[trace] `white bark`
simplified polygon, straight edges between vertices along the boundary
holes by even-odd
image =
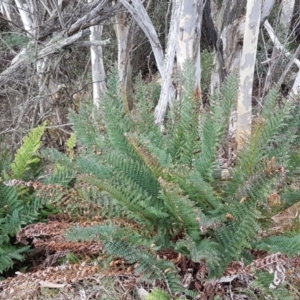
[[[24,28],[27,32],[28,35],[34,36],[34,33],[36,28],[35,26],[37,25],[35,21],[35,17],[34,4],[33,2],[29,3],[29,1],[23,0],[15,0],[16,5],[20,15]]]
[[[240,87],[237,106],[237,129],[236,140],[238,149],[242,148],[245,141],[251,134],[252,108],[252,88],[255,65],[259,28],[261,16],[262,0],[248,0],[247,5],[245,25],[245,30],[243,42],[243,49],[240,70]]]
[[[92,69],[93,91],[93,102],[94,106],[99,110],[101,99],[106,90],[105,76],[105,72],[103,59],[102,46],[91,46],[91,59]],[[101,41],[102,36],[103,26],[101,25],[97,25],[90,27],[91,34],[90,35],[90,42],[96,42]],[[106,0],[102,0],[99,6],[103,6]],[[93,0],[89,0],[89,2],[93,2]]]
[[[0,7],[2,15],[3,15],[10,21],[12,21],[11,14],[11,10],[12,0],[1,0],[0,3]]]
[[[101,98],[105,92],[106,91],[105,76],[104,64],[103,62],[102,47],[100,46],[92,46],[91,49],[91,60],[92,68],[93,90],[93,103],[96,108],[99,109],[100,105]],[[91,42],[98,41],[100,41],[102,36],[103,26],[99,25],[95,26],[90,27],[91,32],[90,39]]]
[[[264,24],[264,26],[268,33],[270,38],[274,44],[275,47],[281,51],[283,51],[284,55],[289,58],[293,55],[281,44],[279,40],[275,34],[273,29],[267,19]],[[300,62],[298,59],[294,59],[294,63],[296,64],[299,69],[300,67]]]
[[[152,50],[155,57],[156,62],[158,70],[164,79],[164,55],[163,50],[158,37],[157,33],[149,16],[145,8],[140,0],[131,0],[133,1],[125,0],[119,0],[123,5],[129,12],[141,28],[147,37],[151,45]],[[174,0],[177,1],[179,0]]]
[[[141,28],[147,37],[151,45],[152,50],[155,57],[156,62],[158,70],[164,80],[161,94],[160,99],[157,106],[155,110],[155,122],[160,125],[163,121],[163,120],[167,107],[171,100],[174,95],[174,89],[171,82],[171,76],[173,67],[176,43],[175,42],[175,35],[170,29],[169,37],[168,48],[166,52],[166,62],[165,60],[163,51],[157,33],[149,16],[146,9],[141,1],[142,0],[132,0],[131,3],[127,0],[120,0],[120,1],[133,17],[137,23]],[[180,4],[182,0],[173,0],[173,7],[177,7],[176,11],[179,12],[181,6]],[[172,22],[178,22],[179,18],[179,14],[177,14],[178,19]],[[178,25],[174,26],[171,25],[172,28],[178,28]]]
[[[169,32],[168,42],[165,60],[164,63],[164,74],[162,84],[162,88],[159,101],[155,109],[155,123],[159,125],[163,123],[164,116],[165,116],[168,104],[170,104],[172,98],[174,98],[175,92],[173,88],[171,88],[172,84],[172,76],[175,54],[176,44],[179,31],[179,19],[182,6],[182,0],[174,0],[173,3],[173,10],[171,18],[171,22]]]
[[[261,16],[261,20],[264,21],[268,18],[274,5],[276,1],[277,0],[264,0],[263,2]]]
[[[284,56],[291,59],[292,61],[298,68],[299,69],[294,82],[293,86],[289,95],[291,97],[300,95],[300,60],[296,58],[299,55],[295,55],[299,52],[299,46],[295,54],[293,55],[287,50],[285,48],[280,42],[276,35],[275,35],[274,31],[272,27],[268,21],[264,22],[264,26],[268,33],[270,38],[273,42],[275,47],[280,51],[283,52]]]
[[[295,0],[282,0],[281,7],[282,5],[282,8],[280,16],[280,23],[282,27],[285,37],[287,37],[289,33],[289,29],[291,24],[295,4]]]
[[[201,75],[201,66],[195,63],[200,61],[200,46],[201,28],[202,18],[203,4],[202,0],[183,0],[181,9],[179,25],[180,27],[180,31],[177,40],[177,51],[176,49],[177,65],[179,70],[183,71],[183,65],[185,61],[190,60],[195,64],[197,77],[195,80],[196,82],[196,87],[200,89]]]

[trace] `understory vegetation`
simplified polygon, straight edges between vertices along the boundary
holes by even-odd
[[[10,164],[1,159],[0,206],[0,270],[6,277],[10,268],[22,267],[24,274],[0,282],[0,288],[5,299],[20,299],[22,284],[28,293],[36,293],[38,282],[46,282],[44,289],[51,287],[49,282],[60,289],[67,287],[59,274],[63,272],[66,283],[77,282],[81,293],[93,290],[96,299],[117,299],[105,290],[103,280],[115,276],[119,279],[112,283],[116,292],[122,290],[124,299],[299,299],[299,279],[300,225],[298,216],[300,161],[300,105],[291,100],[282,103],[276,90],[270,91],[254,119],[251,137],[246,140],[243,150],[235,149],[234,138],[229,130],[232,113],[235,109],[239,82],[235,76],[228,76],[220,95],[209,99],[210,107],[203,107],[194,99],[193,68],[188,62],[180,80],[181,84],[175,105],[170,109],[163,129],[153,124],[153,116],[157,86],[153,84],[145,84],[139,76],[136,81],[133,110],[129,110],[115,71],[110,76],[101,114],[92,107],[82,106],[79,113],[71,112],[74,133],[68,141],[65,154],[55,149],[42,147],[42,136],[45,130],[45,124],[32,130]],[[59,299],[56,293],[49,293],[38,299]],[[98,276],[98,285],[90,283]],[[26,257],[27,265],[18,262]],[[39,256],[45,259],[36,261]]]

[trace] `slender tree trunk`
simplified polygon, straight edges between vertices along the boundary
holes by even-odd
[[[143,31],[147,37],[151,45],[152,50],[155,58],[158,70],[163,78],[164,74],[164,55],[163,50],[156,31],[152,22],[145,8],[140,0],[131,0],[133,1],[125,0],[119,0],[123,5],[133,17],[137,23]]]
[[[10,21],[12,21],[11,14],[11,10],[12,0],[1,0],[0,3],[0,10],[3,16],[4,16]]]
[[[289,95],[292,97],[300,94],[300,88],[299,90],[300,84],[300,62],[297,58],[300,51],[299,46],[296,51],[294,55],[293,55],[286,49],[284,47],[280,42],[276,35],[275,35],[274,31],[272,27],[268,21],[264,22],[264,26],[268,33],[270,38],[274,44],[274,52],[276,48],[277,53],[278,52],[283,53],[283,55],[287,58],[291,59],[291,64],[295,64],[298,68],[299,69],[297,75],[293,84],[293,86]],[[279,79],[279,83],[281,83],[282,79]]]
[[[261,24],[265,23],[264,22],[269,16],[274,5],[276,1],[277,0],[267,0],[263,1],[263,3],[261,17]]]
[[[155,58],[158,70],[162,78],[164,78],[164,84],[158,104],[155,110],[155,122],[160,125],[163,121],[164,116],[166,112],[167,106],[174,95],[174,89],[171,83],[169,76],[171,76],[173,67],[176,43],[173,37],[171,37],[171,30],[170,33],[169,40],[168,44],[169,44],[166,54],[167,61],[165,61],[163,50],[156,31],[152,22],[141,0],[132,0],[131,3],[127,0],[119,0],[123,5],[129,12],[143,31],[147,37],[151,45],[152,50]],[[180,4],[182,0],[173,0],[173,7],[177,7],[176,11],[180,11]],[[173,28],[178,28],[178,26],[170,26]],[[177,23],[179,19],[179,14],[178,16]],[[167,70],[165,69],[167,66]]]
[[[164,74],[162,84],[162,88],[159,101],[155,109],[155,124],[162,125],[167,109],[169,103],[170,104],[172,98],[175,99],[175,90],[170,88],[172,85],[172,77],[173,69],[177,39],[179,32],[179,22],[180,14],[182,6],[182,0],[174,0],[173,3],[171,21],[169,32],[167,48],[164,63]]]
[[[242,44],[244,31],[245,21],[244,17],[247,0],[229,0],[227,1],[222,1],[221,9],[217,13],[212,10],[214,14],[213,18],[216,19],[216,26],[218,35],[215,52],[211,83],[211,93],[219,92],[222,84],[227,74],[238,71],[240,67],[240,61],[242,53]],[[216,8],[217,4],[211,7]]]
[[[15,0],[16,5],[20,15],[24,28],[27,32],[27,35],[35,36],[36,31],[37,27],[36,13],[34,10],[37,4],[33,1],[23,0]]]
[[[281,2],[282,7],[280,17],[280,23],[282,27],[284,34],[285,37],[288,37],[289,31],[291,24],[295,4],[295,0],[282,0],[282,4]]]
[[[177,48],[176,52],[177,62],[178,69],[182,71],[184,62],[190,60],[194,63],[196,71],[195,86],[195,95],[200,96],[201,86],[201,75],[200,52],[200,47],[201,27],[202,23],[203,1],[201,0],[183,0],[180,15],[179,34],[177,40]]]
[[[106,90],[105,75],[105,74],[102,51],[102,46],[91,46],[91,59],[92,69],[93,91],[93,102],[94,106],[99,110],[100,106],[101,99]],[[90,41],[92,42],[101,40],[102,34],[103,26],[99,25],[95,26],[93,26],[89,29],[91,30]]]
[[[123,12],[116,15],[115,19],[116,23],[115,28],[118,46],[118,68],[119,78],[123,91],[124,95],[126,95],[127,100],[130,107],[132,106],[131,95],[131,89],[130,85],[131,81],[131,75],[130,52],[129,37],[131,29],[131,18],[127,13]]]
[[[258,38],[262,4],[261,0],[247,0],[247,7],[243,45],[240,70],[240,88],[237,106],[237,129],[236,140],[238,149],[242,148],[246,139],[250,136],[251,132],[252,114],[252,90],[254,73]]]

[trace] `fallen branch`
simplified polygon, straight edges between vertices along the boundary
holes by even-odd
[[[282,51],[284,56],[288,58],[290,58],[290,62],[287,66],[279,81],[279,83],[281,79],[283,81],[284,77],[289,70],[291,68],[292,64],[296,64],[299,69],[292,88],[290,93],[289,95],[290,97],[295,96],[300,94],[300,63],[299,59],[296,58],[300,52],[300,46],[298,47],[296,51],[293,56],[282,44],[281,44],[268,20],[264,21],[264,26],[268,33],[275,46],[278,50]]]

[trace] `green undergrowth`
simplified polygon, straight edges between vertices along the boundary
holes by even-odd
[[[284,107],[279,107],[277,91],[272,90],[264,101],[264,107],[260,112],[260,122],[256,122],[251,136],[229,168],[230,176],[227,180],[214,175],[223,169],[221,154],[228,148],[230,116],[235,107],[238,90],[237,77],[229,76],[220,94],[212,98],[209,112],[201,111],[199,102],[194,99],[193,68],[188,63],[183,73],[182,91],[169,114],[163,132],[153,124],[153,111],[151,107],[151,93],[141,81],[136,88],[136,108],[133,115],[128,110],[119,86],[117,76],[112,74],[108,83],[108,91],[103,100],[103,117],[92,112],[92,108],[84,107],[79,114],[71,114],[79,150],[72,161],[68,156],[49,150],[44,154],[51,157],[53,161],[77,172],[77,180],[96,188],[100,197],[106,195],[107,203],[102,210],[115,209],[112,218],[120,216],[126,221],[137,223],[136,227],[117,226],[114,222],[83,228],[75,227],[66,235],[70,241],[82,241],[99,240],[103,242],[106,252],[115,257],[123,257],[129,263],[139,262],[136,273],[142,276],[142,281],[152,283],[156,280],[164,281],[170,294],[183,293],[187,296],[192,292],[182,286],[178,273],[172,262],[156,258],[159,251],[170,249],[183,254],[195,262],[205,261],[209,269],[208,278],[218,278],[232,261],[237,260],[249,264],[253,259],[250,249],[263,249],[271,253],[281,252],[293,256],[300,252],[300,233],[286,234],[261,238],[260,233],[267,230],[271,223],[265,220],[273,214],[267,198],[274,192],[285,195],[285,200],[281,204],[283,209],[297,202],[289,183],[299,172],[299,107],[292,103],[286,103]],[[149,299],[163,299],[153,295],[165,292],[156,291]]]
[[[259,113],[260,117],[253,127],[252,134],[234,159],[228,156],[229,150],[233,143],[229,132],[230,116],[235,109],[238,90],[238,79],[233,76],[228,76],[220,94],[211,98],[209,111],[201,110],[201,105],[194,97],[194,70],[191,64],[187,63],[183,72],[179,95],[168,115],[163,130],[153,123],[153,88],[137,79],[135,90],[135,108],[130,112],[115,72],[110,75],[107,92],[102,101],[102,113],[98,114],[89,106],[82,107],[81,111],[70,115],[75,134],[69,141],[67,154],[61,153],[54,149],[43,150],[42,155],[56,165],[55,171],[45,182],[69,186],[76,180],[76,187],[83,200],[101,207],[101,211],[94,212],[106,219],[101,225],[74,227],[66,234],[69,241],[101,241],[109,257],[123,257],[128,264],[136,265],[135,271],[141,283],[152,284],[159,281],[165,289],[155,289],[146,299],[174,299],[179,296],[190,300],[198,293],[183,286],[176,266],[171,261],[160,258],[160,253],[164,251],[179,253],[196,263],[205,262],[208,268],[207,279],[220,278],[231,261],[242,261],[247,265],[253,261],[253,250],[264,250],[270,254],[279,252],[292,257],[300,253],[300,233],[295,231],[278,234],[269,232],[272,224],[269,219],[279,211],[270,204],[270,194],[281,195],[280,210],[284,210],[299,201],[295,183],[299,177],[300,155],[299,146],[300,110],[296,103],[288,102],[279,105],[277,92],[273,89],[264,100],[264,106]],[[2,186],[7,198],[17,199],[17,189]],[[26,164],[16,161],[11,167],[19,166],[26,173]],[[282,295],[293,293],[283,285],[279,287]],[[219,176],[225,167],[231,176],[224,178]],[[74,203],[68,206],[68,211],[76,210]],[[13,172],[21,178],[23,173]],[[35,157],[28,160],[36,163]],[[225,165],[231,159],[231,165]],[[261,288],[262,293],[269,293]],[[55,205],[59,206],[59,198]]]

